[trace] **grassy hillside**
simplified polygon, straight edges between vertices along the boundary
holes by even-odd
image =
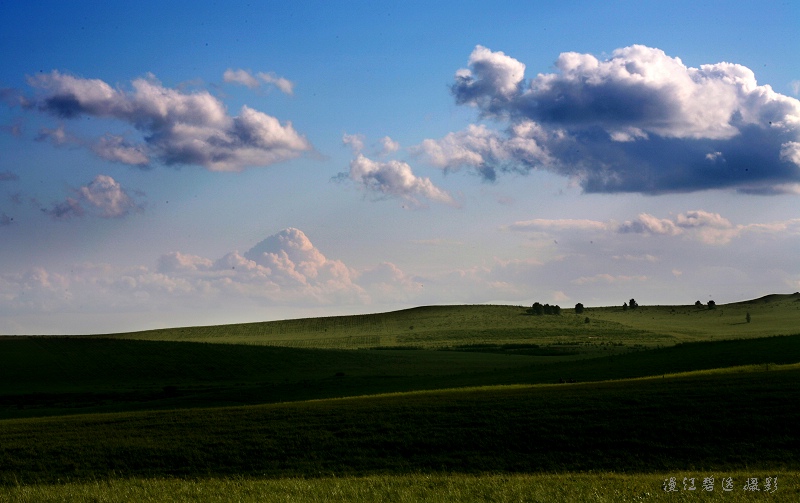
[[[345,349],[384,347],[418,347],[430,349],[488,343],[493,344],[535,343],[541,345],[568,345],[576,347],[582,352],[595,352],[603,345],[614,344],[628,346],[658,347],[689,341],[756,337],[796,333],[800,323],[800,293],[788,295],[774,295],[744,303],[721,305],[713,310],[692,306],[642,306],[634,310],[623,311],[621,307],[589,308],[581,315],[575,315],[573,309],[564,309],[561,316],[529,316],[524,306],[431,306],[377,314],[317,318],[203,327],[187,327],[110,335],[115,338],[265,345],[308,348]],[[747,311],[751,314],[751,324],[744,321]]]
[[[625,311],[618,307],[592,308],[579,316],[566,308],[560,316],[533,316],[516,306],[436,306],[380,314],[176,329],[86,337],[0,337],[0,501],[159,501],[164,491],[186,501],[259,500],[258,493],[271,486],[287,500],[317,500],[320,493],[337,501],[386,499],[411,502],[436,494],[432,501],[464,500],[597,501],[639,501],[662,497],[655,475],[780,476],[784,486],[771,501],[794,501],[800,492],[800,385],[800,293],[720,306],[645,306]],[[549,476],[578,481],[579,487],[550,493],[540,487]],[[608,480],[622,480],[625,472],[630,488],[605,495]],[[669,501],[702,501],[719,494],[681,493]],[[436,491],[430,477],[439,477],[449,492]],[[749,495],[740,491],[725,498],[738,503]],[[527,497],[535,490],[556,496]]]
[[[791,363],[800,361],[800,335],[790,336],[681,344],[659,349],[618,354],[610,347],[606,357],[577,360],[569,356],[531,356],[502,353],[502,348],[481,346],[480,351],[422,350],[368,350],[354,351],[287,348],[181,342],[67,338],[0,338],[0,418],[27,417],[73,413],[216,406],[267,403],[405,391],[499,384],[556,383],[562,378],[583,382],[637,377],[741,365]]]
[[[0,448],[0,481],[7,484],[116,477],[207,476],[311,477],[424,472],[499,473],[597,471],[642,472],[681,470],[800,470],[800,386],[800,365],[742,369],[737,372],[717,372],[640,380],[564,385],[511,386],[427,392],[243,407],[90,415],[3,421]]]

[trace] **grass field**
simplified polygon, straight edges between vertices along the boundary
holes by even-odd
[[[275,501],[665,501],[707,501],[721,497],[731,501],[798,501],[800,465],[800,295],[793,294],[704,309],[688,306],[589,309],[579,316],[566,309],[561,316],[532,316],[515,306],[450,306],[419,308],[391,313],[82,337],[0,337],[0,501],[230,501]],[[664,493],[660,485],[667,477],[705,477],[734,478],[740,486],[749,478],[780,477],[780,489],[770,494],[733,491]]]
[[[164,501],[220,503],[234,501],[245,503],[254,502],[387,502],[408,503],[425,502],[448,503],[452,502],[551,503],[706,502],[723,500],[729,503],[764,501],[779,503],[792,503],[800,500],[798,474],[791,472],[762,472],[755,470],[742,472],[668,472],[656,474],[586,473],[541,474],[490,474],[484,475],[444,474],[381,475],[358,477],[338,477],[270,479],[235,478],[195,479],[115,479],[92,482],[21,486],[0,489],[3,499],[12,503],[58,503],[91,501],[99,503],[134,501],[147,503]],[[762,492],[766,478],[779,480],[776,492],[755,493],[742,490],[746,481],[757,477]],[[677,480],[677,492],[665,492],[662,488],[671,477]],[[726,478],[731,480],[734,489],[726,492],[721,485]],[[703,480],[713,478],[710,491],[703,488]],[[683,484],[685,478],[687,483],[685,491]]]

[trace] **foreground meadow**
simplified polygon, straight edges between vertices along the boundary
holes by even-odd
[[[763,472],[754,470],[726,472],[675,472],[640,474],[606,473],[516,474],[465,475],[461,474],[424,474],[304,479],[300,478],[270,479],[227,478],[223,479],[115,479],[91,482],[7,487],[0,487],[0,498],[11,503],[92,502],[101,503],[124,502],[231,502],[337,502],[448,503],[452,502],[551,503],[703,502],[722,501],[733,503],[768,501],[778,503],[800,501],[800,472]],[[755,477],[760,491],[745,491],[744,486]],[[777,480],[777,491],[765,490],[766,479]],[[677,484],[674,492],[664,491],[673,477]],[[722,486],[728,479],[731,484],[728,491]]]
[[[591,309],[588,315],[532,316],[514,306],[446,306],[375,315],[187,329],[97,337],[25,337],[0,339],[0,501],[668,501],[800,501],[800,334],[800,295],[787,295],[707,310],[694,307],[643,307],[633,312],[615,308]],[[673,477],[676,491],[666,493],[661,486]],[[711,492],[702,483],[712,477],[716,482]],[[755,480],[761,491],[744,490]],[[751,312],[751,324],[739,319]]]

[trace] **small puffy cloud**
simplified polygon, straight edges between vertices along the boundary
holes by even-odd
[[[259,72],[256,77],[249,71],[241,69],[234,70],[229,68],[224,72],[223,77],[224,82],[241,84],[251,89],[255,89],[260,87],[262,82],[274,86],[285,94],[289,95],[293,94],[294,83],[287,79],[279,76],[272,72],[267,73]]]
[[[794,95],[800,95],[800,80],[793,80],[790,84],[790,86]]]
[[[525,70],[525,65],[517,60],[505,55],[502,51],[494,52],[478,44],[469,57],[469,68],[461,69],[456,72],[455,81],[452,90],[458,104],[467,104],[480,107],[483,111],[490,112],[502,110],[507,102],[513,99],[520,92]]]
[[[342,138],[342,144],[350,147],[354,155],[359,154],[363,151],[365,138],[363,134],[347,134],[345,133]]]
[[[224,82],[229,83],[237,83],[252,89],[259,87],[260,83],[250,72],[240,69],[234,70],[229,68],[224,72],[223,77]]]
[[[45,213],[58,220],[67,220],[71,218],[84,216],[88,211],[103,218],[122,218],[133,212],[141,211],[142,207],[136,203],[117,181],[106,175],[98,175],[92,182],[75,190],[75,197],[68,197],[65,201],[55,204],[49,209],[42,209]]]
[[[278,76],[272,72],[267,73],[259,72],[258,75],[259,79],[268,84],[274,85],[276,87],[285,94],[289,95],[293,95],[294,83],[285,78]]]
[[[8,171],[3,171],[5,172],[0,172],[0,182],[9,181],[15,181],[19,180],[19,176],[15,173]]]
[[[652,234],[673,236],[682,233],[674,221],[667,219],[660,219],[646,213],[642,213],[635,220],[623,222],[618,228],[618,232],[623,233]]]
[[[505,135],[481,125],[470,125],[464,130],[449,134],[439,140],[427,139],[417,146],[411,148],[412,153],[422,157],[430,164],[446,171],[457,171],[463,167],[472,168],[484,179],[492,181],[497,177],[497,171],[509,171],[526,172],[536,166],[549,164],[552,160],[544,145],[549,134],[536,124],[528,121],[516,124]]]
[[[712,213],[701,210],[696,210],[677,215],[676,222],[677,227],[685,228],[708,227],[722,229],[728,229],[733,227],[730,221],[717,213]]]
[[[428,178],[418,177],[414,175],[411,168],[407,163],[394,160],[386,162],[380,162],[371,160],[361,154],[350,162],[349,179],[367,191],[385,196],[401,197],[414,205],[420,205],[424,199],[454,205],[455,201],[448,193],[435,186]]]
[[[295,131],[291,123],[281,123],[275,118],[246,106],[242,107],[238,116],[230,116],[221,101],[205,91],[189,93],[165,87],[152,76],[134,80],[130,91],[112,87],[98,79],[84,79],[54,71],[27,79],[29,84],[42,94],[34,104],[38,109],[65,120],[83,115],[120,120],[133,126],[143,134],[144,144],[134,145],[114,136],[108,136],[94,144],[93,150],[104,158],[136,165],[145,165],[145,159],[155,159],[168,165],[193,164],[203,166],[212,171],[238,171],[251,166],[264,166],[294,158],[312,149],[311,144]]]
[[[400,148],[400,144],[392,139],[387,135],[379,140],[380,150],[379,155],[383,156],[391,154],[397,152]]]
[[[451,89],[457,103],[477,107],[482,118],[492,119],[505,126],[502,131],[471,129],[436,140],[426,140],[417,148],[434,165],[451,170],[467,166],[489,179],[496,171],[544,169],[578,180],[586,192],[637,192],[653,194],[727,188],[749,193],[782,193],[777,187],[800,182],[800,162],[796,145],[800,140],[800,100],[776,92],[768,85],[758,85],[754,73],[745,66],[726,62],[691,67],[655,48],[637,45],[614,50],[609,58],[601,60],[591,55],[571,52],[559,55],[554,73],[539,74],[527,81],[524,77],[525,65],[511,57],[478,45],[469,58],[469,68],[457,70]],[[525,148],[512,148],[519,141],[526,141]]]
[[[122,187],[112,177],[105,175],[98,175],[91,183],[78,189],[78,193],[83,201],[98,211],[101,217],[108,218],[119,218],[125,216],[131,212],[140,210],[140,208]]]

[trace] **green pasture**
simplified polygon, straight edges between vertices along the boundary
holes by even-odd
[[[80,415],[2,421],[0,452],[0,485],[103,480],[121,477],[226,477],[243,476],[264,478],[353,476],[425,473],[474,473],[648,472],[733,470],[792,471],[800,470],[800,400],[800,365],[765,366],[641,379],[560,385],[515,385],[418,392],[252,406]]]
[[[449,503],[453,502],[548,503],[556,502],[573,503],[702,502],[724,501],[730,503],[765,501],[776,503],[793,503],[800,500],[800,474],[796,472],[767,472],[751,470],[747,471],[716,471],[670,472],[647,474],[601,473],[528,474],[487,474],[483,475],[445,474],[378,475],[358,477],[286,478],[281,479],[223,478],[185,479],[170,478],[140,479],[115,479],[99,481],[0,487],[0,498],[11,503],[80,503],[88,501],[100,503],[134,502],[148,503],[168,501],[177,502],[220,503],[234,501],[245,503],[300,502],[342,502]],[[745,484],[754,477],[759,483],[760,492],[744,491]],[[776,491],[764,492],[764,486],[767,478],[778,481]],[[677,487],[675,492],[664,491],[672,477],[676,479]],[[729,480],[732,485],[730,492],[723,489],[723,482]]]
[[[800,493],[800,294],[774,296],[713,308],[689,306],[591,307],[579,315],[565,308],[560,316],[532,316],[521,306],[435,306],[378,314],[160,330],[93,336],[0,338],[0,501],[712,501],[798,501]],[[749,478],[779,477],[780,487],[775,493],[681,491],[665,494],[661,482],[670,477],[733,478],[740,487]]]
[[[394,392],[505,384],[558,383],[561,379],[582,382],[630,378],[744,365],[785,364],[800,361],[800,335],[710,342],[687,343],[644,351],[617,353],[617,347],[609,346],[602,357],[578,359],[555,352],[551,356],[508,354],[493,346],[472,347],[471,351],[437,350],[330,350],[181,342],[52,337],[0,338],[0,418],[27,417],[96,412],[207,407],[282,402]]]
[[[116,334],[102,337],[146,340],[183,341],[331,349],[351,349],[393,347],[408,347],[432,349],[451,348],[483,344],[501,345],[516,344],[537,344],[541,346],[570,346],[577,352],[595,354],[604,346],[652,348],[691,341],[759,337],[797,333],[800,322],[800,294],[773,295],[752,301],[718,306],[713,310],[691,306],[643,306],[625,311],[620,307],[587,308],[581,315],[574,314],[574,309],[563,309],[560,316],[530,316],[524,306],[479,305],[467,306],[428,306],[386,313],[289,320],[216,326],[187,327]],[[745,321],[748,311],[751,315],[751,324]]]

